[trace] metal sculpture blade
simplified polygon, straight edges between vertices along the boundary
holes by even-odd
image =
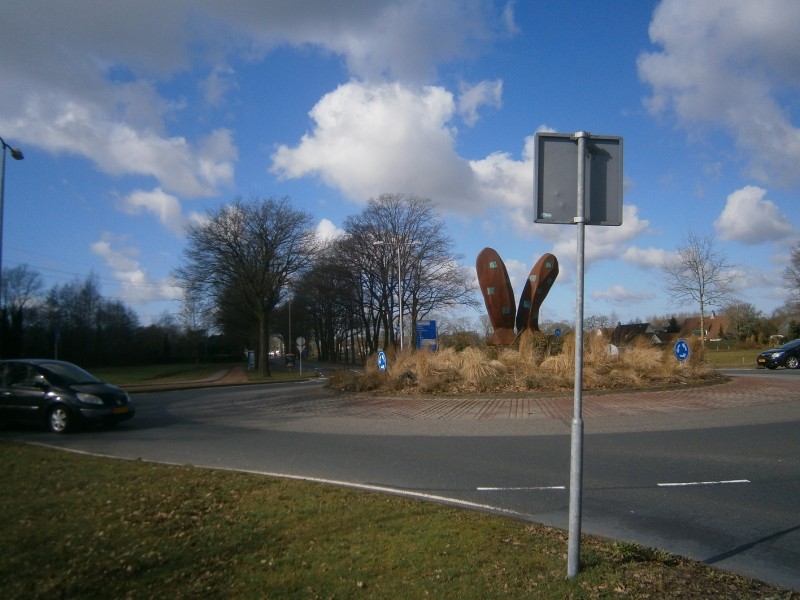
[[[491,248],[484,248],[479,254],[476,261],[476,269],[479,283],[489,318],[494,330],[493,334],[487,344],[492,345],[511,345],[516,339],[514,330],[516,306],[513,291],[505,265],[497,252]]]
[[[554,255],[549,253],[543,255],[533,267],[527,280],[520,298],[520,302],[516,318],[516,327],[518,334],[527,329],[533,331],[540,331],[538,322],[539,316],[539,310],[542,304],[559,273],[558,261]]]

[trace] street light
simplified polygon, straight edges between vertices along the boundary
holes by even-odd
[[[402,268],[401,249],[402,245],[416,246],[420,245],[419,242],[412,240],[403,241],[397,236],[392,236],[394,242],[397,248],[398,285],[399,328],[400,344],[400,350],[402,353],[404,346],[403,304],[403,289]],[[372,245],[382,245],[386,242],[382,240],[375,240]]]
[[[23,160],[24,156],[21,150],[10,146],[0,136],[0,144],[2,144],[2,164],[0,167],[0,302],[2,299],[2,260],[3,212],[4,186],[6,155],[6,148],[10,151],[11,157],[16,160]]]

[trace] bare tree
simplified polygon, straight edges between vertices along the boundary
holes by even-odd
[[[736,300],[725,306],[724,311],[725,316],[729,318],[729,329],[728,333],[733,335],[737,340],[744,340],[754,335],[758,328],[759,321],[763,319],[764,315],[752,304]]]
[[[258,326],[258,365],[262,375],[270,375],[268,357],[270,316],[284,295],[291,276],[307,269],[314,252],[315,236],[310,215],[292,207],[287,197],[279,199],[253,199],[247,202],[237,199],[231,204],[209,213],[205,222],[187,227],[188,244],[184,251],[184,263],[175,273],[188,293],[210,297],[222,312],[234,305]]]
[[[790,291],[792,295],[792,304],[800,307],[800,241],[792,249],[790,257],[790,261],[784,272],[784,279],[786,286]]]
[[[705,313],[708,308],[722,305],[732,300],[733,292],[733,285],[736,275],[722,254],[716,249],[713,236],[702,236],[690,231],[684,241],[684,245],[678,249],[676,256],[661,267],[667,279],[666,288],[673,302],[680,305],[693,302],[699,304],[700,312],[701,344],[704,348],[705,336]]]
[[[376,345],[379,333],[373,325],[381,324],[389,343],[396,342],[394,322],[396,314],[400,331],[400,319],[410,316],[410,332],[415,331],[416,322],[436,310],[443,310],[457,306],[475,306],[478,302],[471,273],[458,262],[464,257],[453,251],[453,242],[445,233],[445,225],[431,199],[406,194],[383,194],[377,198],[372,198],[361,214],[347,219],[344,226],[349,240],[347,255],[351,265],[359,269],[363,288],[362,305],[368,311],[366,324],[372,326],[372,337]]]
[[[32,304],[41,297],[43,286],[41,276],[24,264],[13,268],[3,270],[1,282],[0,295],[2,302],[0,306],[0,356],[6,356],[10,354],[19,353],[21,349],[24,325]]]

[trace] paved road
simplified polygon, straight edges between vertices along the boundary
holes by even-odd
[[[330,393],[316,381],[296,386],[252,386],[137,394],[138,417],[114,431],[57,436],[32,431],[4,430],[0,436],[109,455],[337,481],[499,512],[565,528],[567,524],[571,396],[494,397],[481,399],[348,397]],[[583,511],[583,531],[649,545],[800,590],[800,379],[797,372],[770,373],[750,371],[728,384],[681,390],[664,390],[631,394],[584,394],[586,427]]]

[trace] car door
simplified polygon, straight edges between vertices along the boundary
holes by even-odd
[[[11,420],[21,420],[30,421],[42,418],[46,392],[43,377],[29,364],[18,362],[6,362],[3,369],[3,386],[0,392],[0,404],[4,418]]]

